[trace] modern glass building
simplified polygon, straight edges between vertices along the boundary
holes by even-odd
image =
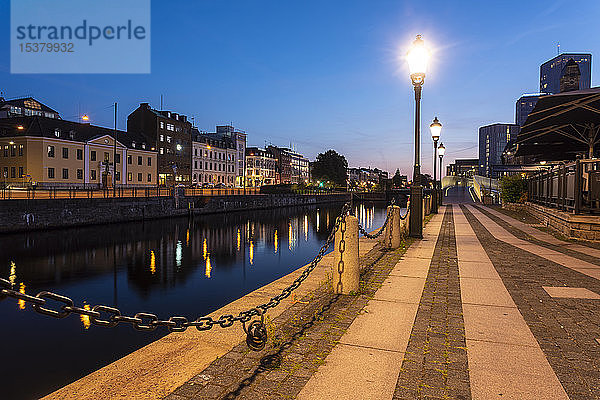
[[[540,96],[544,95],[546,93],[537,93],[535,94],[525,94],[517,100],[516,104],[516,108],[515,123],[520,126],[523,126],[529,114],[534,108]]]
[[[555,94],[560,92],[560,80],[563,69],[567,62],[572,59],[576,62],[579,67],[581,75],[580,78],[579,89],[587,89],[591,87],[591,68],[592,54],[575,53],[563,53],[542,64],[540,67],[540,92],[544,93]]]
[[[479,174],[485,176],[495,178],[500,175],[494,171],[493,167],[502,164],[502,155],[507,143],[518,135],[520,128],[518,124],[498,123],[485,126],[479,128]]]

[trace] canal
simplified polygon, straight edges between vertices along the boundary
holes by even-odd
[[[31,295],[46,289],[72,298],[77,306],[103,304],[116,307],[129,316],[139,312],[152,312],[163,318],[173,315],[181,315],[193,319],[207,314],[246,294],[310,262],[327,237],[342,204],[338,204],[219,214],[197,217],[159,220],[0,236],[0,277],[10,280],[15,288]],[[86,317],[72,315],[60,320],[34,313],[30,305],[10,299],[0,301],[0,339],[3,361],[0,365],[0,398],[13,400],[38,398],[82,377],[169,333],[161,327],[153,332],[138,332],[127,323],[108,329],[91,325]],[[379,228],[385,219],[385,206],[368,203],[355,205],[355,213],[367,229]]]

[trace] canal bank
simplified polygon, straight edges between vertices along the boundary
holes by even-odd
[[[350,195],[344,193],[320,195],[272,194],[244,195],[210,196],[139,197],[123,198],[61,199],[25,199],[3,200],[0,207],[0,233],[21,232],[53,228],[58,228],[146,220],[194,215],[201,215],[237,211],[256,210],[343,202],[348,200]]]

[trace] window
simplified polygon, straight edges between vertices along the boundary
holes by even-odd
[[[171,143],[171,138],[172,140],[171,136],[167,136],[167,142],[170,143]]]
[[[120,181],[120,172],[118,171],[116,171],[115,175],[115,179],[116,181]]]
[[[83,169],[77,169],[77,179],[79,180],[83,179]]]
[[[127,164],[132,164],[132,157],[133,156],[129,155],[127,157]]]
[[[159,124],[161,129],[164,129],[164,122],[162,121],[161,120]]]
[[[108,161],[110,160],[110,156],[108,152],[104,152],[104,161]]]
[[[4,167],[3,176],[5,178],[9,177],[8,176],[8,167]]]
[[[138,173],[138,182],[141,182],[142,180],[142,173]]]
[[[83,160],[83,150],[81,149],[77,149],[76,154],[76,156],[77,160]]]
[[[11,157],[17,156],[16,155],[16,145],[12,145],[11,148]]]
[[[159,154],[164,154],[164,148],[160,147],[159,150]]]
[[[142,156],[138,156],[138,163],[136,164],[141,165],[142,165]]]
[[[55,172],[54,168],[48,168],[48,178],[53,179],[55,176]]]
[[[24,170],[22,166],[19,167],[19,173],[18,175],[21,179],[24,175]]]
[[[68,169],[64,168],[62,170],[62,178],[64,179],[68,179],[69,171]]]
[[[150,166],[152,165],[152,159],[153,158],[149,157],[147,159],[147,165]]]
[[[55,149],[54,146],[48,146],[47,149],[47,154],[49,158],[54,158],[55,153]]]
[[[147,181],[150,182],[152,181],[152,174],[148,173],[147,176]]]
[[[19,147],[19,153],[18,151],[19,156],[23,156],[24,149],[24,145],[22,144],[20,144]]]
[[[194,168],[197,169],[198,167],[198,165],[197,161],[194,161]]]
[[[198,150],[196,147],[194,150],[194,155],[197,156],[198,156]]]
[[[96,180],[97,172],[96,170],[92,170],[89,172],[91,172],[90,176],[91,180]]]
[[[159,141],[162,141],[160,142],[164,141],[164,135],[160,134],[159,137]]]
[[[128,181],[132,181],[132,174],[130,171],[128,174]]]
[[[69,155],[68,148],[64,147],[62,149],[62,158],[64,159],[68,159]]]
[[[116,163],[120,163],[121,161],[121,155],[120,153],[116,153],[115,156],[115,161]]]
[[[11,178],[15,178],[16,176],[16,169],[15,167],[11,167]]]
[[[9,147],[10,146],[6,145],[4,147],[4,157],[8,157],[8,153]]]
[[[90,154],[90,160],[92,161],[96,161],[96,151],[91,151]]]
[[[60,137],[60,131],[61,133],[60,129],[56,128],[54,132],[54,134],[56,137]]]

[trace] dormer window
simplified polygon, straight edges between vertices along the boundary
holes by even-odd
[[[141,149],[145,149],[146,147],[145,143],[142,143],[141,147],[143,148]]]
[[[59,128],[56,128],[54,131],[55,138],[56,137],[60,137],[60,134],[61,132]]]
[[[136,147],[136,143],[134,142],[132,142],[132,148],[135,148]]]
[[[69,132],[69,136],[71,140],[74,140],[75,138],[75,132],[76,131],[72,130]]]

